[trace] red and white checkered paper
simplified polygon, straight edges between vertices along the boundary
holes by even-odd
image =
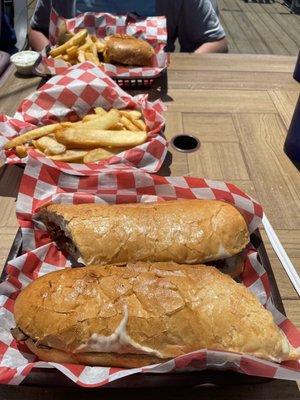
[[[56,45],[59,35],[59,29],[64,23],[68,31],[76,33],[79,29],[87,28],[90,34],[95,35],[102,40],[107,36],[117,34],[126,34],[140,38],[148,42],[154,49],[153,65],[149,67],[115,66],[109,63],[103,63],[99,67],[108,75],[112,77],[123,78],[155,78],[167,67],[168,61],[168,55],[164,50],[167,40],[167,34],[166,19],[164,16],[141,18],[131,14],[125,15],[114,15],[106,13],[93,13],[89,12],[70,19],[61,18],[53,9],[50,19],[49,33],[50,45]],[[42,53],[42,59],[37,71],[47,74],[56,75],[62,72],[71,65],[63,60],[47,57],[46,48]]]
[[[140,95],[133,97],[124,92],[116,83],[90,62],[71,67],[62,74],[53,77],[38,90],[22,101],[14,117],[10,117],[0,113],[0,148],[13,137],[40,126],[61,121],[75,121],[92,111],[93,107],[101,106],[108,110],[113,107],[120,109],[124,108],[141,109],[145,121],[149,129],[147,142],[98,163],[81,164],[56,162],[37,152],[36,157],[51,166],[55,166],[62,171],[70,174],[87,175],[97,175],[100,169],[106,164],[117,164],[122,163],[131,165],[149,172],[155,172],[159,170],[167,153],[167,142],[162,133],[165,121],[161,113],[166,108],[161,101],[149,102],[146,95]],[[1,158],[10,164],[19,163],[25,163],[28,158],[20,159],[12,149],[8,151],[1,151]]]
[[[72,176],[41,162],[34,156],[30,156],[22,179],[17,205],[17,215],[21,226],[25,250],[30,250],[9,263],[6,271],[8,275],[6,279],[0,286],[0,383],[19,384],[30,372],[33,367],[55,367],[79,385],[87,387],[96,387],[132,374],[141,373],[164,373],[174,371],[190,371],[206,369],[230,369],[246,374],[273,378],[293,380],[300,379],[300,362],[287,362],[279,364],[240,354],[202,349],[161,364],[141,368],[129,369],[94,367],[78,365],[39,362],[24,345],[17,343],[10,334],[10,329],[14,326],[13,309],[14,301],[20,290],[41,275],[58,269],[71,267],[70,263],[51,240],[38,216],[40,207],[52,202],[77,204],[84,203],[130,203],[156,201],[166,201],[176,199],[216,199],[226,201],[236,206],[245,216],[251,232],[258,228],[262,215],[262,207],[233,184],[205,179],[186,177],[164,177],[147,174],[140,170],[123,165],[114,166],[108,165],[101,170],[98,176]],[[258,259],[257,250],[250,244],[247,248],[244,269],[241,279],[245,286],[255,293],[262,304],[271,311],[277,324],[284,331],[290,342],[296,348],[300,346],[300,333],[294,325],[274,307],[270,295],[268,276]]]

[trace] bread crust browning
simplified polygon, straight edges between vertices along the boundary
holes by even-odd
[[[159,362],[194,351],[205,348],[251,354],[268,360],[277,361],[299,358],[299,354],[292,349],[282,331],[276,326],[271,315],[245,287],[212,267],[198,265],[198,269],[188,265],[180,265],[172,263],[135,263],[122,267],[114,265],[67,269],[45,275],[26,287],[16,299],[14,313],[17,326],[28,337],[27,342],[31,350],[44,360],[82,363],[90,365],[106,365],[122,367],[134,367]],[[117,352],[104,351],[85,347],[93,335],[106,338],[116,333],[124,316],[124,306],[128,309],[128,319],[126,323],[126,333],[139,347],[121,346]],[[158,355],[154,355],[140,349],[150,349]]]
[[[111,205],[95,204],[70,205],[58,204],[51,205],[42,211],[41,216],[50,232],[54,226],[60,225],[70,240],[65,243],[73,242],[85,265],[96,264],[121,263],[140,261],[158,262],[173,261],[178,263],[195,264],[226,258],[241,252],[249,242],[249,234],[247,225],[241,213],[233,206],[225,202],[210,200],[178,200],[158,203],[146,203]],[[68,249],[74,257],[78,256],[71,245]],[[55,239],[64,244],[63,240],[55,238],[55,229],[53,229]]]
[[[106,41],[106,45],[105,56],[109,62],[114,63],[133,66],[152,66],[152,58],[155,53],[153,47],[147,42],[141,39],[136,38],[128,35],[114,35],[109,37]]]

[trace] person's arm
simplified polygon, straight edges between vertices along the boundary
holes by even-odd
[[[195,52],[196,53],[202,54],[207,53],[227,53],[228,51],[228,43],[226,37],[216,41],[203,43]]]
[[[37,51],[41,51],[49,42],[47,38],[46,33],[48,32],[50,20],[50,15],[52,4],[52,0],[38,0],[30,23],[31,27],[28,34],[29,44],[33,49]]]
[[[29,43],[32,49],[39,52],[45,47],[49,44],[49,41],[45,35],[41,32],[37,30],[30,28],[28,35],[29,41]]]
[[[179,32],[178,33],[179,40],[181,47],[181,51],[186,52],[208,53],[223,52],[228,52],[227,41],[225,37],[225,33],[221,25],[218,17],[212,5],[211,0],[182,0],[182,7],[180,17],[178,21]]]

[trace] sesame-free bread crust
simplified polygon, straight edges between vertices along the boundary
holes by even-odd
[[[210,200],[178,200],[154,203],[120,204],[116,205],[94,204],[71,205],[65,204],[53,204],[41,210],[41,217],[50,232],[60,247],[66,249],[76,258],[80,258],[85,265],[96,264],[111,264],[141,261],[160,262],[171,261],[179,263],[192,264],[202,263],[230,257],[241,252],[249,242],[249,233],[247,225],[243,216],[234,206],[225,202]]]
[[[164,361],[186,353],[201,349],[223,350],[254,355],[268,360],[279,361],[299,358],[299,354],[291,347],[282,331],[274,323],[271,313],[264,309],[255,296],[241,284],[236,283],[232,278],[219,272],[216,268],[200,265],[196,269],[192,266],[169,263],[137,263],[124,266],[92,266],[80,268],[69,268],[48,274],[36,280],[24,289],[16,299],[14,309],[15,323],[29,347],[41,360],[121,367],[136,367]],[[101,348],[91,346],[96,337],[101,339]],[[121,329],[122,336],[116,348]]]
[[[105,58],[111,63],[133,66],[152,66],[152,58],[155,53],[153,47],[149,43],[144,40],[136,38],[132,36],[126,35],[113,35],[108,37],[106,41]]]

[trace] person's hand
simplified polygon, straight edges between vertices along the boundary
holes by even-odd
[[[40,52],[41,51],[49,44],[49,40],[47,38],[42,32],[32,29],[30,29],[28,35],[29,40],[29,44],[33,50]]]

